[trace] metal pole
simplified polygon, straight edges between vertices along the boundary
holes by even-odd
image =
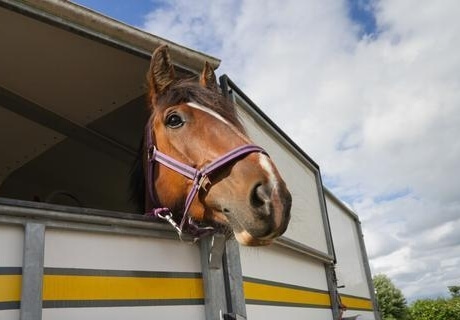
[[[224,258],[224,272],[226,284],[226,291],[228,311],[233,317],[233,319],[247,319],[244,291],[243,288],[243,279],[240,255],[238,242],[234,239],[229,239],[226,243]]]
[[[225,285],[222,264],[218,267],[212,265],[210,261],[212,257],[211,255],[214,236],[208,236],[200,239],[200,245],[201,261],[203,280],[205,303],[205,315],[207,320],[221,320],[227,312],[225,290]]]
[[[20,320],[41,320],[42,316],[42,297],[43,275],[44,256],[45,234],[45,228],[44,224],[30,222],[25,225],[24,255],[23,257],[21,303]]]

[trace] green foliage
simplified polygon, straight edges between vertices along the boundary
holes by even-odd
[[[459,298],[460,296],[460,286],[449,286],[448,288],[451,294],[452,298]]]
[[[440,299],[432,300],[427,299],[425,300],[418,300],[410,306],[409,311],[412,319],[417,320],[460,320],[460,299]]]
[[[376,275],[373,279],[373,283],[376,291],[376,295],[379,307],[383,320],[403,320],[408,319],[408,311],[407,304],[406,300],[401,291],[397,288],[395,286],[387,276],[382,274],[380,275]]]

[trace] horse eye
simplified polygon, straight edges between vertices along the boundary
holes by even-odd
[[[177,114],[175,113],[171,113],[173,114],[168,115],[166,119],[166,125],[171,128],[177,128],[181,127],[184,123],[184,120]]]

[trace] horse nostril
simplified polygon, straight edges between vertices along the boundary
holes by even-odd
[[[251,205],[255,208],[258,208],[263,206],[269,202],[270,202],[270,196],[271,194],[269,186],[259,183],[255,185],[255,186],[252,190],[250,200]]]

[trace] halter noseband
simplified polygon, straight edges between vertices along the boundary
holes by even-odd
[[[188,214],[188,212],[193,200],[200,189],[206,189],[211,183],[208,176],[239,158],[250,153],[257,152],[267,154],[264,149],[256,145],[248,144],[238,147],[221,156],[199,169],[194,168],[175,159],[159,151],[153,143],[152,138],[151,126],[149,122],[146,128],[146,136],[147,158],[148,162],[147,167],[147,176],[150,199],[154,206],[152,210],[146,213],[147,216],[153,217],[165,220],[173,226],[180,236],[185,231],[198,238],[210,233],[214,232],[214,228],[210,226],[206,227],[199,226]],[[174,221],[172,211],[168,208],[164,207],[154,207],[156,205],[160,205],[154,194],[153,175],[155,162],[161,164],[193,181],[193,185],[186,199],[182,219],[179,225]]]

